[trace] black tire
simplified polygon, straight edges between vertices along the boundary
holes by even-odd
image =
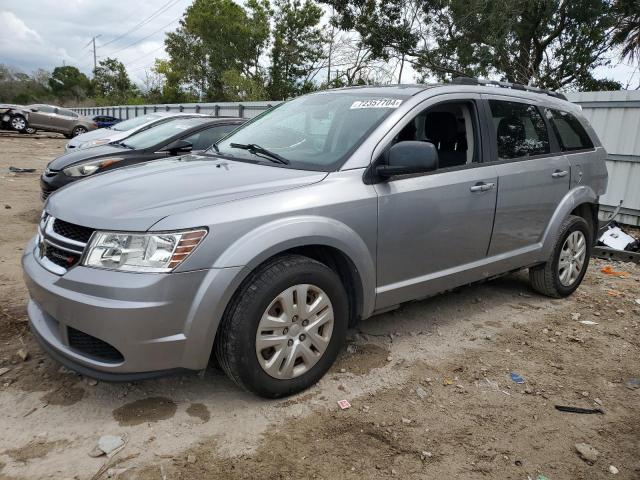
[[[542,294],[554,298],[563,298],[572,294],[580,285],[588,268],[592,247],[592,231],[586,220],[578,216],[571,215],[566,218],[561,226],[552,254],[546,263],[529,269],[529,276],[533,289]],[[558,266],[560,259],[561,250],[567,238],[575,231],[581,231],[586,241],[586,251],[584,263],[576,280],[570,285],[563,285],[560,280],[560,276]]]
[[[71,133],[71,136],[74,137],[87,132],[88,131],[85,127],[81,126],[77,126],[75,127],[74,127]]]
[[[69,139],[73,138],[73,135],[71,134],[63,134],[65,138]]]
[[[268,398],[277,398],[290,395],[303,390],[316,383],[333,364],[345,340],[348,322],[348,302],[346,293],[338,275],[324,264],[301,255],[286,255],[269,260],[256,269],[243,283],[228,306],[217,335],[214,348],[216,357],[224,372],[239,386],[260,396]],[[290,379],[280,379],[270,376],[259,363],[256,351],[256,335],[260,319],[273,300],[282,292],[290,287],[299,284],[313,284],[322,289],[328,296],[332,304],[334,315],[333,331],[327,347],[320,359],[307,372]]]
[[[9,123],[12,129],[17,131],[20,132],[24,131],[28,126],[26,119],[23,115],[18,114],[14,115],[13,115],[9,121]]]
[[[35,134],[37,131],[38,130],[33,127],[26,126],[28,127],[21,131],[20,132],[20,133],[25,134]]]

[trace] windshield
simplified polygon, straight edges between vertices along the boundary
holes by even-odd
[[[161,118],[161,115],[147,114],[123,121],[116,124],[111,127],[114,130],[121,131],[125,131],[133,129],[142,125],[152,120]]]
[[[211,121],[211,118],[203,117],[177,117],[135,134],[127,138],[119,144],[136,150],[149,148],[157,145],[162,142],[191,128]]]
[[[258,149],[238,148],[238,144],[243,146],[256,145],[287,160],[292,168],[327,171],[336,170],[362,142],[407,96],[395,94],[391,97],[367,94],[355,90],[347,92],[327,92],[308,95],[286,102],[258,117],[221,141],[217,146],[220,154],[233,158],[272,163]]]

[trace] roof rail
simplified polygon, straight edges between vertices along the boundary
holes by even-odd
[[[495,80],[480,79],[472,77],[465,77],[461,76],[453,79],[451,83],[461,85],[486,85],[523,91],[548,95],[557,98],[564,100],[567,100],[566,96],[561,93],[515,83],[494,81]]]

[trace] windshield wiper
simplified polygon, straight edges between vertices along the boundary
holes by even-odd
[[[256,144],[247,144],[231,143],[230,146],[232,148],[236,148],[246,150],[253,154],[259,154],[263,155],[267,157],[275,163],[285,164],[288,165],[290,161],[276,153],[272,152],[267,149]]]

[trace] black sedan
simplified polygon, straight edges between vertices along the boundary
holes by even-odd
[[[92,175],[129,165],[168,157],[186,153],[205,150],[242,124],[245,120],[237,118],[218,118],[203,116],[185,117],[181,116],[130,136],[123,140],[100,146],[69,152],[55,159],[48,164],[41,178],[42,199],[44,200],[54,191],[70,183]]]

